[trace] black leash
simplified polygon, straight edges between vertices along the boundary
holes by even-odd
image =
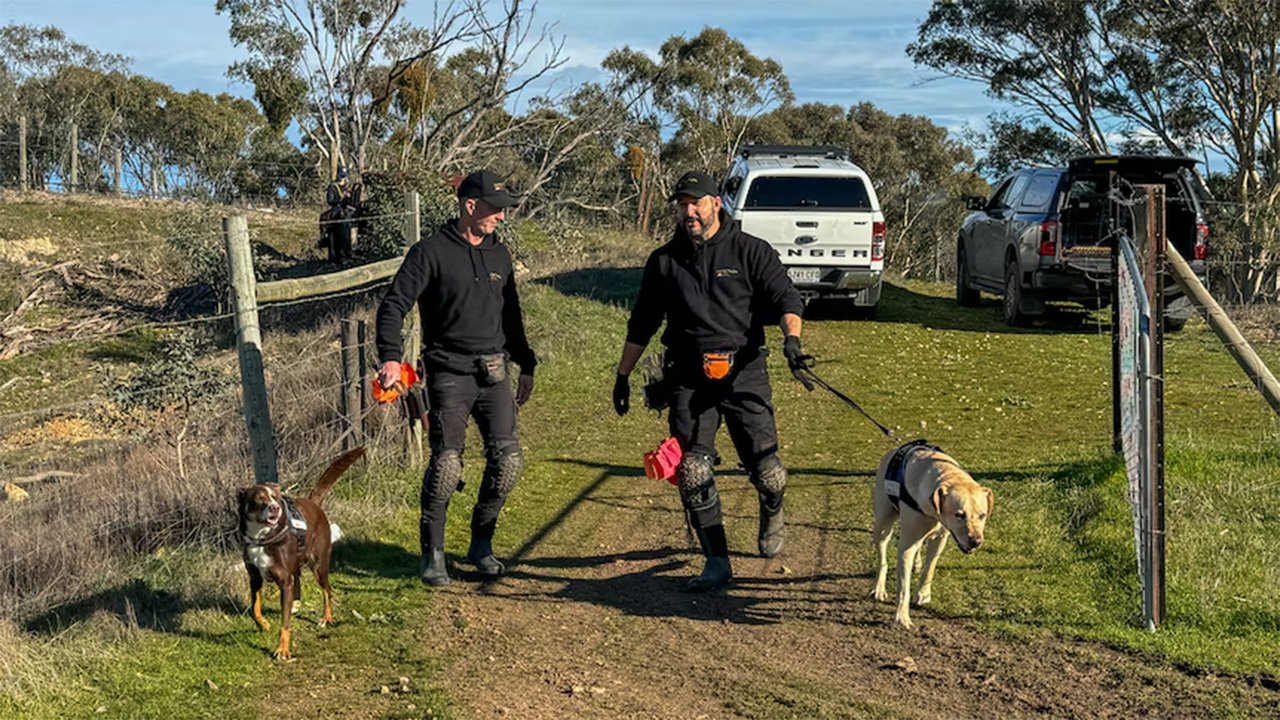
[[[820,378],[812,368],[815,359],[811,356],[804,356],[798,359],[800,363],[791,369],[793,375],[808,391],[812,392],[815,384],[831,393],[854,409],[876,426],[886,437],[892,438],[896,437],[893,431],[876,420],[855,401]]]

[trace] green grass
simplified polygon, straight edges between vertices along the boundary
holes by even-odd
[[[1190,666],[1242,673],[1280,674],[1280,599],[1275,594],[1280,548],[1272,539],[1279,511],[1272,499],[1280,480],[1276,443],[1280,427],[1261,398],[1240,383],[1240,371],[1198,320],[1170,339],[1166,352],[1170,614],[1159,633],[1142,630],[1131,521],[1119,465],[1110,451],[1109,337],[1090,315],[1070,314],[1048,325],[1013,332],[998,321],[998,308],[958,309],[943,285],[908,283],[888,287],[876,322],[833,319],[807,321],[804,347],[819,358],[818,372],[905,437],[923,436],[944,446],[997,494],[986,547],[971,556],[944,555],[932,612],[975,621],[993,633],[1018,637],[1051,634],[1088,639]],[[435,681],[443,658],[420,633],[434,598],[416,582],[416,473],[376,467],[369,475],[340,484],[330,514],[356,534],[335,561],[340,625],[324,632],[314,628],[318,594],[309,580],[296,663],[276,668],[267,657],[276,636],[255,631],[234,585],[175,575],[175,566],[214,567],[234,563],[234,555],[203,552],[178,562],[154,559],[140,568],[137,583],[105,597],[149,598],[162,622],[133,621],[105,657],[66,664],[59,690],[0,700],[0,711],[48,717],[86,715],[105,704],[114,717],[255,717],[271,708],[282,683],[305,686],[317,667],[336,674],[321,692],[364,717],[451,715],[451,698]],[[499,552],[510,557],[558,522],[559,514],[612,467],[639,468],[641,455],[665,436],[665,421],[638,409],[623,419],[614,417],[608,396],[627,318],[625,304],[639,271],[579,270],[525,284],[526,322],[543,360],[533,400],[520,415],[528,468],[499,525]],[[872,470],[890,445],[872,426],[827,394],[808,394],[786,375],[777,351],[770,357],[783,449],[797,491],[790,495],[789,519],[834,518],[851,529],[842,539],[840,572],[864,573],[871,568],[869,478],[841,485],[820,496],[808,490],[834,471]],[[464,553],[473,493],[463,493],[451,506],[447,551]],[[611,532],[605,508],[578,509],[601,517],[580,539],[583,554],[592,554],[597,533]],[[475,433],[468,440],[467,480],[476,483],[483,466]],[[729,529],[734,547],[753,544],[754,523],[737,522]],[[407,696],[379,692],[401,675],[412,678],[414,691]],[[61,643],[65,637],[35,628],[29,642]],[[74,618],[71,628],[95,621],[92,613]],[[1280,357],[1271,346],[1263,351],[1274,368]],[[727,466],[737,461],[722,434]]]

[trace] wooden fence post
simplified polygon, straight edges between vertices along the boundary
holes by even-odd
[[[410,364],[416,364],[421,350],[421,325],[416,303],[406,316],[402,332],[403,360]],[[417,191],[409,191],[405,193],[404,204],[405,217],[403,230],[404,242],[403,253],[421,240],[420,207],[420,198]]]
[[[358,361],[357,375],[358,423],[362,440],[370,436],[369,427],[369,412],[374,402],[369,389],[368,376],[369,378],[367,355],[367,322],[359,319],[356,323],[356,349]]]
[[[1224,345],[1226,349],[1276,414],[1280,416],[1280,383],[1227,314],[1195,275],[1191,268],[1169,240],[1165,251],[1168,266],[1178,284],[1190,298],[1207,323]]]
[[[28,174],[27,141],[27,117],[22,114],[19,118],[18,136],[19,138],[19,189],[24,192],[29,189]]]
[[[122,171],[123,167],[122,160],[122,150],[118,145],[114,149],[113,184],[113,190],[116,195],[122,194]]]
[[[362,444],[360,397],[361,390],[360,385],[358,334],[357,321],[345,318],[341,323],[341,356],[343,389],[341,399],[341,413],[343,420],[343,450],[350,450]]]
[[[70,183],[66,190],[73,193],[78,187],[79,164],[78,159],[78,125],[72,122],[70,133],[70,160],[69,179]]]
[[[278,482],[275,446],[264,375],[260,328],[257,307],[254,272],[247,220],[244,215],[232,215],[224,218],[223,225],[233,297],[237,335],[237,346],[243,393],[243,404],[256,483],[271,483]]]
[[[408,415],[407,432],[408,456],[411,464],[417,464],[423,461],[423,436],[422,409],[419,400],[425,398],[425,394],[421,394],[411,400],[407,396],[405,400]],[[421,321],[416,303],[405,318],[402,333],[403,360],[412,365],[417,365],[421,351]],[[418,192],[412,190],[405,193],[404,206],[405,215],[404,224],[404,251],[421,241],[420,197]]]

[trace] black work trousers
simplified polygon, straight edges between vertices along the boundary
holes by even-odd
[[[702,454],[715,461],[718,457],[715,447],[715,439],[722,421],[726,426],[739,457],[748,472],[754,473],[762,460],[778,452],[778,440],[771,388],[767,370],[766,351],[760,350],[745,359],[735,357],[735,366],[727,377],[717,381],[706,378],[699,363],[676,361],[667,365],[665,372],[672,387],[669,423],[671,435],[676,438],[684,452]],[[714,506],[697,509],[694,514],[699,528],[720,524],[721,515],[717,492]]]
[[[463,455],[468,419],[474,417],[484,443],[488,475],[506,454],[519,451],[514,393],[509,379],[486,386],[475,374],[461,374],[435,369],[429,370],[426,381],[430,408],[428,412],[429,432],[432,459],[424,477],[421,499],[422,507],[420,530],[423,549],[443,548],[447,506],[454,488],[446,488],[442,493],[433,484],[443,482],[460,484],[460,477],[448,477],[451,471],[441,469],[441,457],[455,453],[459,458]],[[492,539],[498,517],[507,496],[493,483],[481,482],[471,524],[473,539]],[[460,462],[456,474],[461,475]]]

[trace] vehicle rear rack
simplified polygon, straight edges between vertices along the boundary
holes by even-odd
[[[750,144],[740,148],[739,155],[745,158],[754,157],[823,157],[831,159],[848,160],[848,151],[834,146],[773,145]]]

